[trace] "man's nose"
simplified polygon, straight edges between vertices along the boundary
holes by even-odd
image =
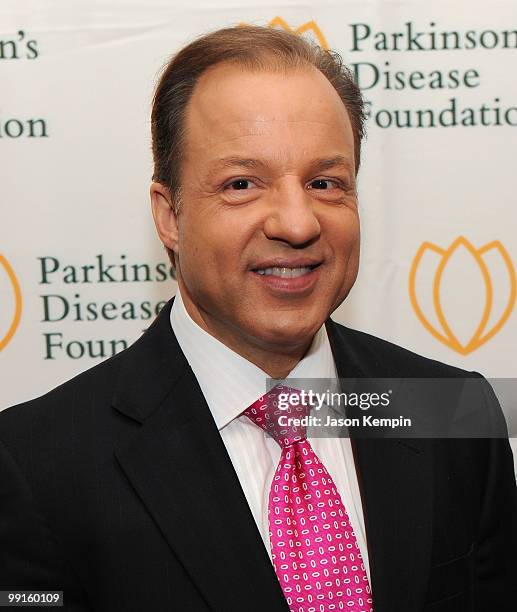
[[[294,181],[287,181],[272,192],[268,197],[269,212],[264,225],[264,233],[270,240],[279,240],[287,242],[293,246],[302,246],[315,240],[319,237],[321,229],[319,222],[315,214],[313,199],[303,186]]]

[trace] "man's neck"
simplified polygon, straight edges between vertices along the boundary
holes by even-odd
[[[282,347],[273,347],[263,346],[251,340],[247,342],[243,337],[220,325],[208,316],[203,316],[202,311],[194,305],[190,299],[182,293],[182,299],[186,312],[199,327],[233,351],[258,367],[274,379],[285,379],[307,352],[312,343],[312,338],[305,341],[288,346],[284,344]]]

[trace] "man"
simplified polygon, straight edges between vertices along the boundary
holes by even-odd
[[[157,86],[152,117],[155,172],[151,192],[153,214],[159,236],[174,261],[179,291],[147,332],[132,347],[46,395],[0,414],[0,589],[64,590],[64,609],[78,611],[280,611],[373,610],[380,612],[510,609],[514,602],[516,499],[511,453],[505,439],[445,440],[307,439],[303,431],[282,440],[263,431],[272,402],[266,392],[266,378],[401,377],[459,378],[466,373],[416,355],[384,341],[340,326],[328,318],[349,293],[358,271],[359,235],[356,182],[364,120],[360,92],[336,57],[289,33],[254,27],[223,29],[193,42],[171,60]],[[479,398],[482,410],[501,419],[495,403]]]

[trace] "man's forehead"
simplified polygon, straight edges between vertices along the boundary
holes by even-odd
[[[342,101],[332,85],[322,73],[311,66],[284,71],[262,71],[246,69],[239,65],[222,63],[211,68],[202,75],[196,85],[187,109],[187,114],[193,119],[214,123],[222,121],[253,124],[244,127],[258,131],[271,129],[275,122],[325,122],[325,120],[347,122],[348,114]]]
[[[195,91],[187,111],[185,159],[202,163],[211,174],[227,167],[255,168],[268,166],[276,170],[289,171],[309,166],[323,170],[337,165],[354,167],[354,143],[353,132],[348,114],[337,93],[324,76],[315,69],[283,74],[246,71],[236,66],[224,66],[219,70],[213,69]]]
[[[210,175],[215,175],[227,169],[254,170],[264,171],[269,174],[312,171],[321,172],[332,169],[345,171],[353,174],[355,170],[355,155],[353,135],[341,126],[331,126],[333,129],[321,129],[320,125],[308,122],[291,127],[259,131],[244,129],[236,129],[234,124],[214,130],[197,130],[187,135],[185,160],[197,161],[196,166],[201,167]]]

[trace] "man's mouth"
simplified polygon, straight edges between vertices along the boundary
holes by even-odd
[[[322,267],[323,260],[318,260],[311,258],[303,258],[299,257],[291,260],[280,258],[272,258],[268,260],[264,260],[253,265],[250,270],[261,287],[273,292],[276,296],[284,298],[289,296],[299,298],[310,294],[314,289],[320,277],[320,270]]]
[[[320,264],[316,264],[308,266],[288,267],[276,267],[260,268],[253,270],[255,272],[260,275],[267,276],[275,276],[281,278],[297,278],[308,274]]]

